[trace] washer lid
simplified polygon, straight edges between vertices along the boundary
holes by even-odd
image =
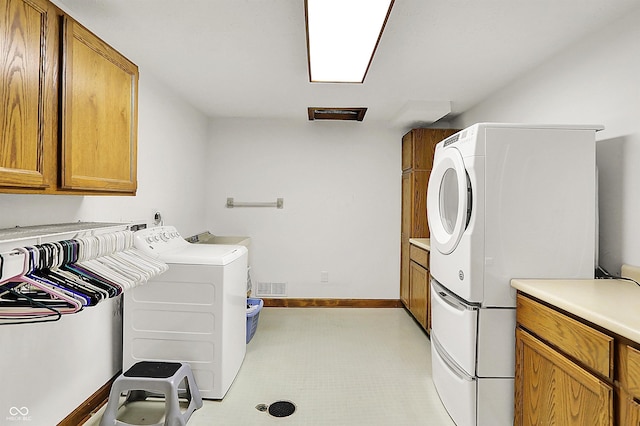
[[[248,252],[247,248],[243,246],[210,244],[188,244],[177,249],[159,253],[156,257],[167,263],[183,264],[204,265],[223,266],[232,262]]]

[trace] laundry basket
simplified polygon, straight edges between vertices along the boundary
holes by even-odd
[[[246,324],[246,343],[248,344],[254,335],[257,329],[259,317],[259,315],[264,303],[262,299],[251,298],[247,298],[247,311],[246,315],[247,319]]]

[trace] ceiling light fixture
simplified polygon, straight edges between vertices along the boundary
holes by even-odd
[[[371,62],[395,0],[305,0],[305,15],[306,21],[309,76],[311,82],[334,82],[363,83]]]

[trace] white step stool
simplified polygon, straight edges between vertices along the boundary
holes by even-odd
[[[193,412],[202,407],[203,403],[189,364],[177,362],[155,362],[143,361],[135,364],[115,380],[112,386],[107,406],[99,426],[131,425],[116,419],[119,406],[120,394],[127,392],[127,402],[138,400],[145,400],[147,391],[165,395],[165,419],[163,423],[158,423],[153,426],[185,426]],[[184,380],[187,396],[190,400],[187,410],[182,414],[179,403],[178,387]]]

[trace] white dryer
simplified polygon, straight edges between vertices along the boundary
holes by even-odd
[[[515,306],[515,296],[509,285],[511,278],[591,278],[595,269],[596,215],[595,132],[602,127],[556,126],[485,123],[478,123],[437,144],[427,197],[427,211],[431,241],[430,275],[466,301],[486,306]]]
[[[513,424],[513,389],[515,365],[515,291],[509,286],[512,278],[592,278],[595,270],[596,224],[596,188],[595,133],[599,126],[556,126],[480,123],[459,132],[437,144],[427,195],[427,210],[430,232],[431,252],[430,256],[432,328],[431,332],[432,372],[435,386],[443,403],[456,424],[468,426],[496,426]]]
[[[186,242],[173,226],[162,226],[138,231],[135,235],[135,246],[146,253],[162,260],[169,265],[168,271],[143,285],[125,293],[123,327],[123,372],[140,360],[159,361],[177,361],[189,363],[202,397],[210,399],[223,399],[242,365],[246,350],[247,247],[228,245],[193,244]]]

